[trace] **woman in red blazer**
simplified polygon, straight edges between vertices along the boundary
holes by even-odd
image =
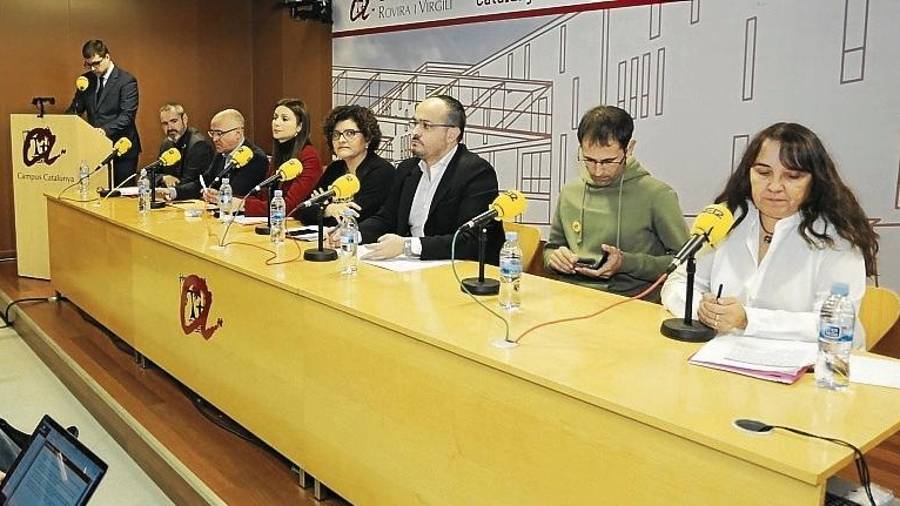
[[[280,184],[287,210],[295,209],[300,203],[307,199],[322,175],[323,171],[319,155],[309,140],[310,125],[309,116],[304,102],[294,98],[286,98],[278,101],[274,110],[272,122],[272,133],[274,144],[273,154],[267,175],[271,176],[280,165],[291,158],[297,158],[303,166],[302,172],[295,178]],[[259,194],[246,198],[244,204],[244,215],[249,216],[268,216],[267,193],[264,189]]]

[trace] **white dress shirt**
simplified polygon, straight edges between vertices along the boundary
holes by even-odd
[[[818,335],[819,308],[829,294],[833,282],[843,282],[849,285],[849,296],[858,311],[866,286],[865,260],[860,251],[838,235],[833,226],[827,225],[828,233],[834,240],[834,246],[813,247],[808,244],[798,231],[802,216],[798,213],[777,222],[769,248],[762,261],[758,262],[760,229],[758,209],[749,201],[748,215],[714,251],[707,247],[698,254],[693,301],[693,315],[695,319],[702,293],[716,293],[719,285],[723,285],[723,296],[736,297],[746,310],[747,326],[743,331],[735,328],[732,332],[750,336],[792,340],[815,341]],[[682,264],[666,281],[661,292],[663,304],[676,316],[683,317],[686,291],[686,264]],[[857,317],[854,335],[854,348],[865,344],[864,331]],[[826,226],[826,222],[820,218],[812,227],[819,232]]]
[[[105,87],[108,82],[108,80],[115,67],[116,66],[112,63],[111,62],[107,70],[103,75],[98,78],[99,81],[102,82],[102,85],[105,89]],[[100,89],[99,85],[98,87],[98,91]]]
[[[413,255],[417,256],[421,254],[421,243],[420,238],[425,235],[424,229],[435,193],[451,160],[457,151],[459,145],[455,145],[448,153],[432,166],[428,166],[424,160],[420,160],[419,164],[422,174],[416,190],[410,211],[409,218],[412,240],[410,245]]]

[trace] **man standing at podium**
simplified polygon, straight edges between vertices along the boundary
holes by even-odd
[[[88,40],[83,47],[84,67],[90,70],[83,75],[88,81],[88,86],[83,90],[77,90],[67,113],[81,115],[86,113],[86,120],[114,142],[120,138],[127,137],[132,143],[132,147],[124,156],[114,159],[114,184],[117,185],[135,173],[139,154],[141,150],[140,140],[136,127],[136,116],[138,108],[138,87],[136,79],[129,73],[115,66],[111,59],[108,48],[102,40]]]

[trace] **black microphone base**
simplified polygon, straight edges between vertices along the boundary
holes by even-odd
[[[121,192],[118,190],[113,190],[111,191],[107,189],[98,189],[98,193],[102,198],[107,196],[112,197],[117,197],[121,196]]]
[[[160,209],[166,207],[166,203],[164,202],[158,201],[156,202],[151,202],[151,206],[150,204],[151,209]]]
[[[257,235],[270,235],[270,227],[264,225],[262,226],[256,226],[254,230]]]
[[[338,257],[337,251],[332,249],[325,248],[321,249],[307,249],[304,253],[304,259],[313,262],[327,262],[336,260]]]
[[[463,279],[461,283],[461,290],[465,292],[467,289],[470,294],[481,296],[494,295],[499,294],[500,283],[499,281],[491,278],[485,278],[483,281],[476,277]]]
[[[660,330],[663,335],[671,339],[686,342],[693,342],[698,343],[710,341],[716,334],[715,330],[695,320],[689,325],[685,323],[683,318],[671,318],[665,320],[662,324]]]

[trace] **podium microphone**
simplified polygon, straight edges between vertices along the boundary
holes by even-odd
[[[85,91],[89,86],[89,81],[87,77],[83,76],[79,76],[75,81],[75,86],[78,91]]]
[[[123,137],[118,139],[113,146],[113,151],[102,160],[98,165],[95,171],[101,168],[117,157],[121,157],[131,149],[133,143],[127,138]]]
[[[354,196],[360,189],[360,180],[353,174],[346,174],[341,176],[331,184],[326,192],[306,200],[291,211],[291,214],[297,210],[314,206],[318,206],[318,244],[316,249],[308,249],[304,251],[304,259],[308,261],[317,262],[322,262],[331,261],[337,259],[337,253],[334,249],[324,248],[324,233],[323,222],[324,204],[330,198],[348,199]]]
[[[280,181],[289,181],[294,179],[302,172],[303,168],[302,164],[297,158],[292,158],[282,163],[274,174],[257,185],[247,194],[249,195],[258,192],[263,186],[272,185]],[[259,226],[255,227],[255,233],[261,235],[269,235],[271,230],[271,214],[267,212],[267,224],[264,226]],[[269,209],[271,205],[272,193],[271,187],[267,197],[267,203],[266,208]]]
[[[462,231],[469,230],[485,224],[491,219],[502,220],[508,221],[525,212],[527,200],[523,194],[516,190],[504,190],[499,193],[490,206],[488,210],[471,219],[460,227]]]
[[[498,280],[490,278],[485,278],[484,272],[485,260],[486,234],[485,225],[492,219],[510,221],[525,212],[527,204],[527,200],[523,194],[516,190],[505,190],[500,192],[490,205],[488,210],[471,219],[460,227],[459,232],[479,228],[479,249],[478,253],[479,269],[478,277],[465,278],[461,282],[461,289],[473,295],[494,295],[499,293],[500,284]]]
[[[694,278],[696,269],[695,254],[708,242],[713,248],[728,235],[734,222],[733,213],[724,204],[714,204],[705,207],[696,218],[691,228],[691,237],[674,257],[672,261],[665,271],[669,274],[678,268],[682,263],[687,262],[687,277],[684,318],[671,318],[663,321],[660,330],[663,335],[675,340],[691,342],[706,342],[714,338],[717,331],[692,319],[693,303]]]
[[[221,178],[228,174],[235,168],[241,168],[247,165],[254,156],[252,149],[246,146],[240,146],[235,152],[228,156],[223,168],[210,184],[212,186],[219,182]]]

